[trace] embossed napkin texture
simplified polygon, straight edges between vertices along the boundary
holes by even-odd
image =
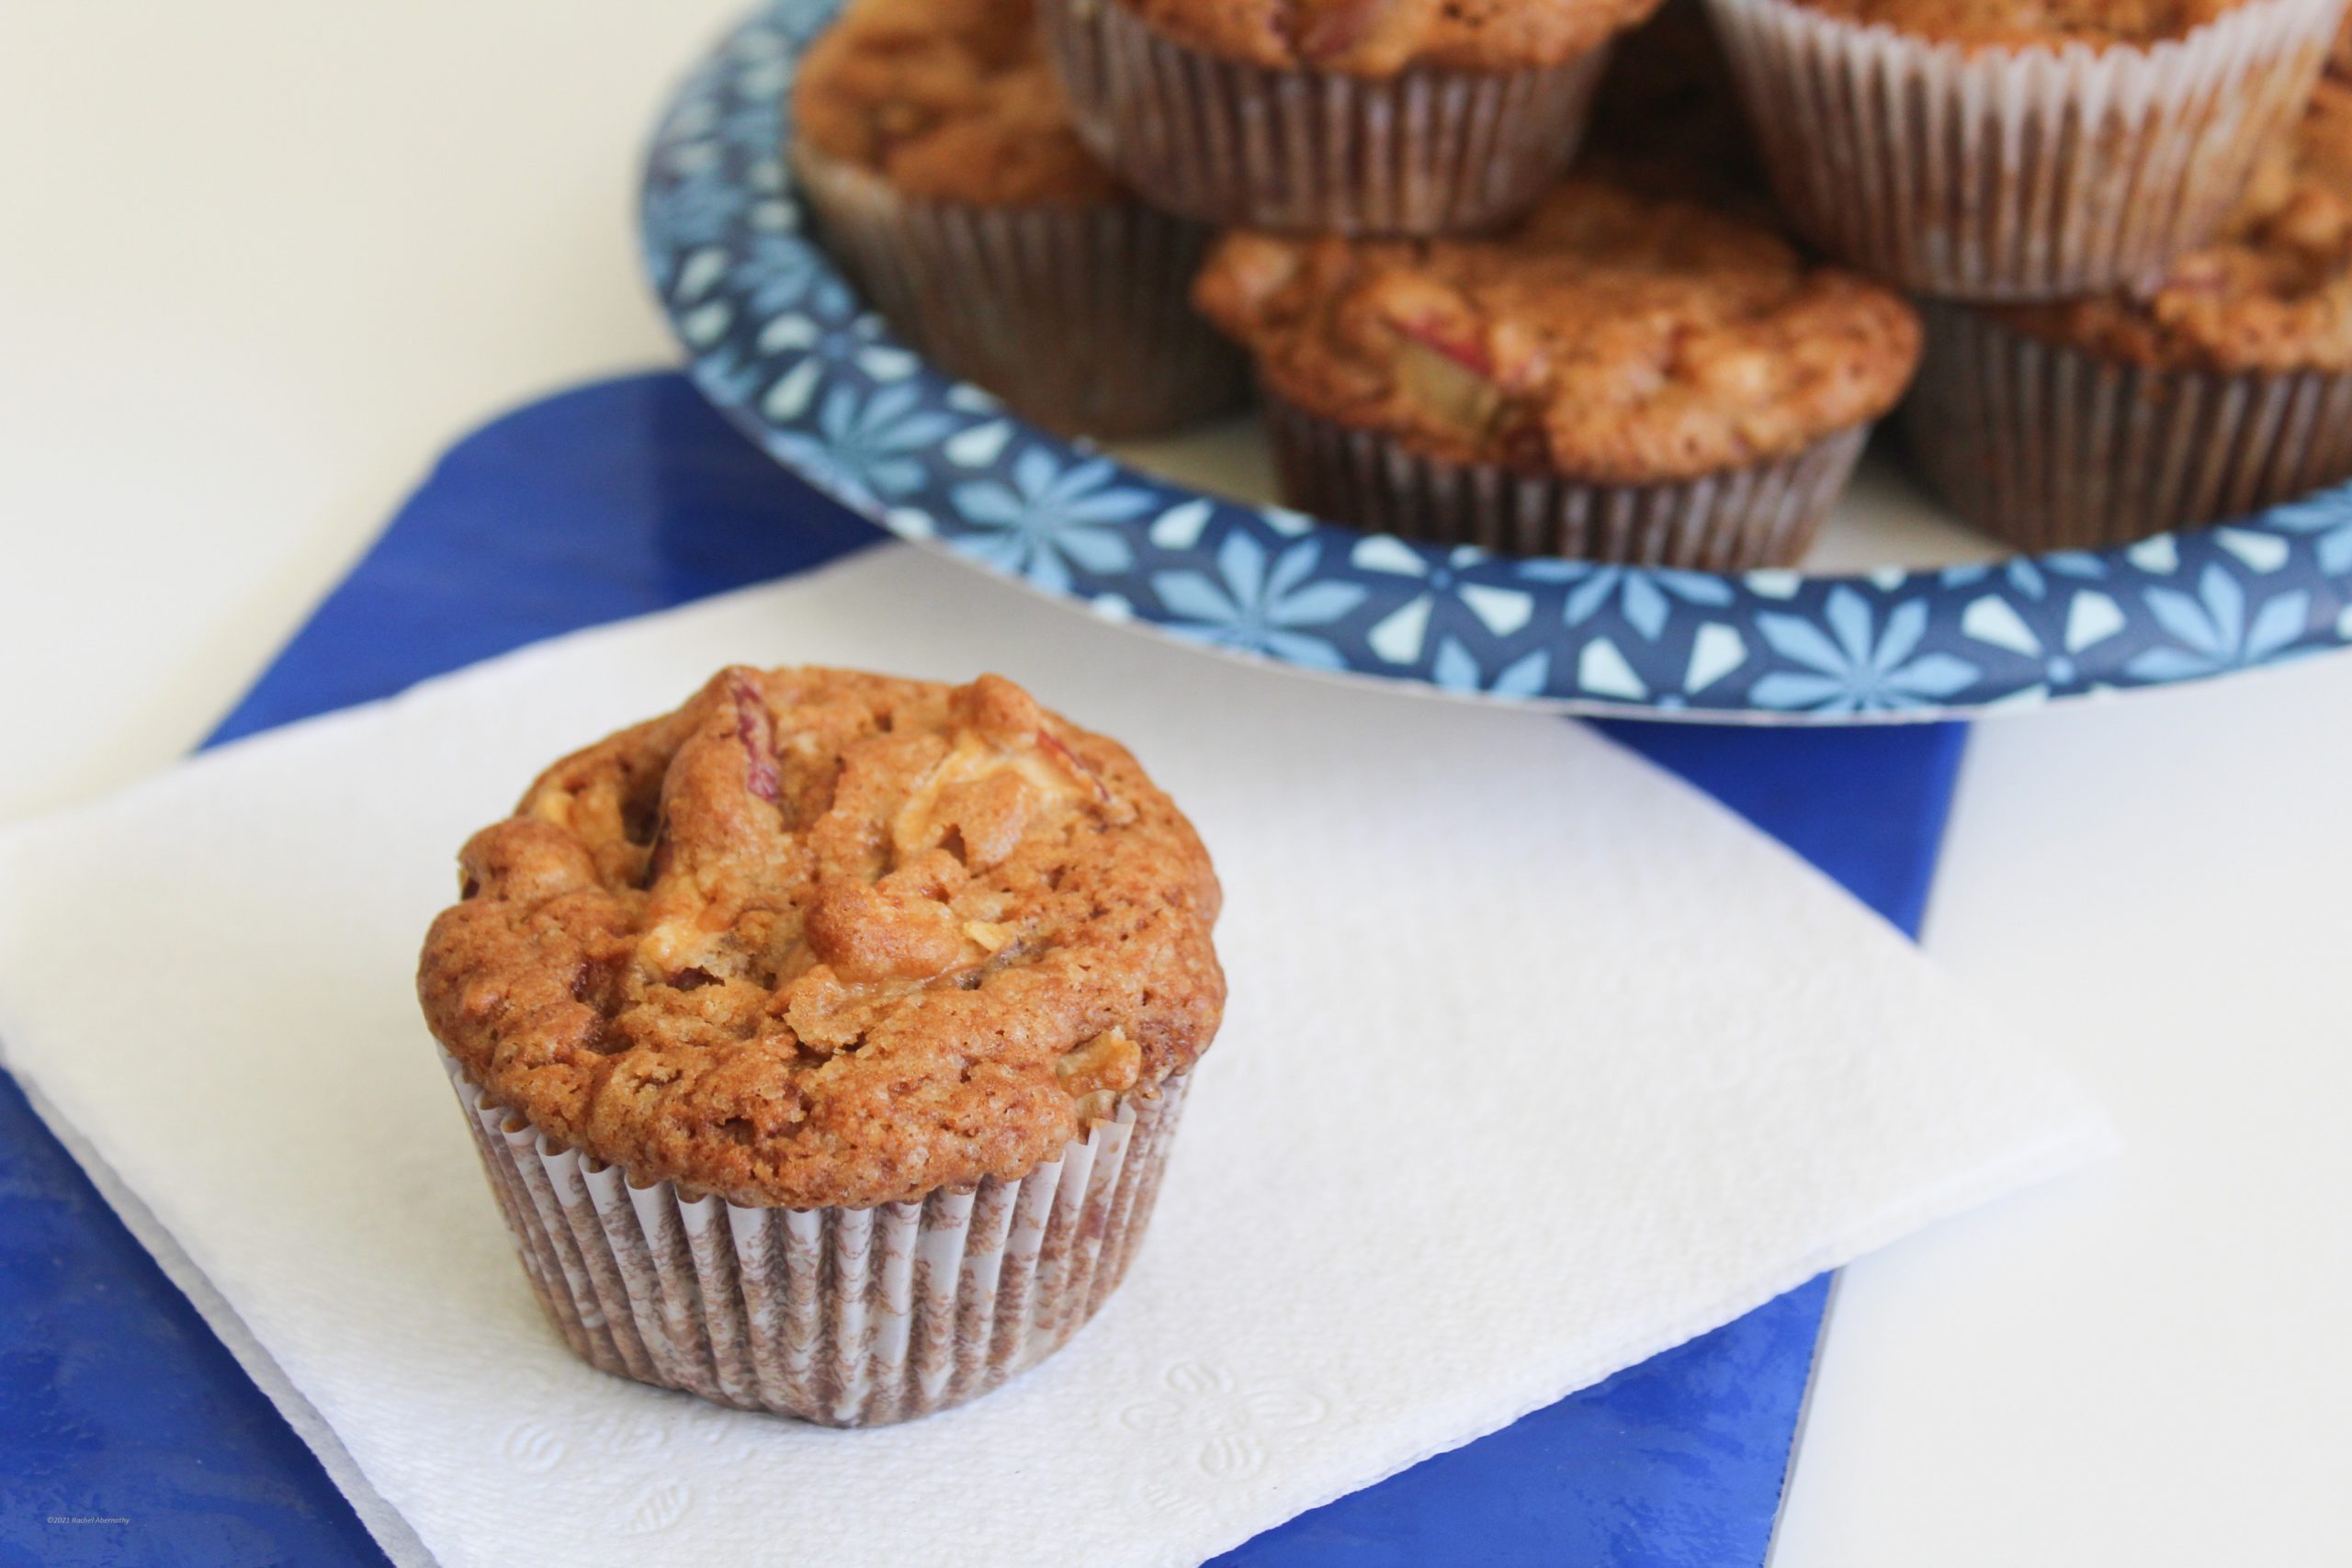
[[[895,547],[778,584],[543,645],[364,707],[217,750],[111,800],[0,836],[0,1024],[12,1066],[322,1451],[398,1559],[458,1565],[555,1562],[1126,1564],[1193,1562],[1717,1325],[1870,1247],[2088,1156],[2109,1134],[2078,1094],[1891,931],[1789,853],[1683,785],[1574,724],[1249,668],[1093,623],[911,549]],[[1225,1031],[1200,1069],[1151,1234],[1120,1293],[1059,1357],[975,1404],[898,1427],[842,1433],[731,1411],[602,1375],[574,1360],[538,1314],[410,990],[418,939],[453,891],[453,852],[555,755],[681,699],[718,664],[831,661],[954,679],[997,668],[1080,721],[1125,739],[1200,825],[1228,888],[1219,937],[1234,995]]]

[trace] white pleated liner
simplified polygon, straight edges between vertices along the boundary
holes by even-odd
[[[1931,305],[1924,312],[1928,342],[1919,377],[1902,414],[1907,446],[1932,485],[1973,525],[2029,550],[2096,548],[2236,517],[2352,477],[2352,371],[2224,373],[2133,367],[2018,332],[1988,313],[1961,306]]]
[[[1556,66],[1496,73],[1419,66],[1385,78],[1269,69],[1229,62],[1163,39],[1115,0],[1046,0],[1040,17],[1080,136],[1094,153],[1156,204],[1211,224],[1313,232],[1412,235],[1461,231],[1495,224],[1525,209],[1556,179],[1582,137],[1609,50],[1604,46]]]
[[[1249,386],[1245,360],[1190,306],[1189,288],[1213,235],[1206,228],[1133,201],[1070,207],[984,206],[910,198],[859,166],[795,145],[791,159],[826,243],[876,308],[914,348],[944,372],[988,389],[1029,420],[1067,434],[1125,439],[1174,430],[1240,406]]]
[[[729,1404],[843,1427],[876,1425],[919,1416],[987,1393],[1053,1352],[1090,1319],[1121,1280],[1148,1224],[1189,1084],[1179,1075],[1150,1100],[1134,1100],[1024,1179],[866,1209],[797,1210],[741,1205],[711,1194],[686,1200],[667,1181],[643,1186],[545,1137],[490,1100],[444,1055],[492,1186],[542,1308],[573,1350],[600,1370]]]
[[[1845,485],[1868,437],[1868,425],[1834,433],[1790,457],[1686,480],[1646,485],[1599,484],[1488,464],[1458,464],[1417,455],[1385,434],[1345,426],[1307,412],[1266,390],[1268,429],[1286,505],[1368,531],[1444,544],[1473,544],[1492,551],[1717,571],[1793,565],[1802,558]]]
[[[1707,0],[1781,204],[1797,229],[1839,259],[1913,289],[1942,298],[2029,299],[2078,295],[2143,279],[2216,232],[2241,195],[2261,145],[2299,117],[2339,21],[2346,0],[2253,0],[2177,40],[2096,51],[2080,42],[2009,51],[1937,42],[1823,14],[1795,0]]]

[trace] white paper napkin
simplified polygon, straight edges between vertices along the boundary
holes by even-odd
[[[1916,1226],[2096,1153],[2105,1124],[2048,1066],[1985,1020],[1905,942],[1796,859],[1682,784],[1561,720],[1317,682],[1191,654],[1071,615],[913,550],[891,547],[792,581],[538,647],[409,694],[213,753],[112,800],[0,837],[0,1024],[11,1065],[328,1459],[396,1558],[447,1563],[1187,1564],[1590,1383]],[[560,751],[678,702],[722,662],[831,661],[956,679],[996,668],[1082,723],[1121,736],[1196,820],[1226,880],[1229,1019],[1198,1078],[1153,1230],[1122,1291],[1059,1357],[975,1405],[899,1427],[848,1434],[728,1411],[601,1375],[574,1361],[537,1314],[415,1009],[410,977],[424,927],[453,892],[453,852]]]

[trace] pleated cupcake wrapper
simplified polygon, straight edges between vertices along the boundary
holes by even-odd
[[[1844,487],[1867,438],[1867,425],[1834,433],[1790,457],[1679,481],[1644,485],[1592,483],[1487,464],[1459,464],[1418,455],[1385,434],[1349,427],[1309,412],[1267,390],[1268,424],[1284,502],[1299,510],[1363,529],[1437,543],[1475,545],[1497,552],[1722,571],[1794,564],[1801,558]]]
[[[1418,67],[1386,78],[1269,69],[1229,62],[1165,39],[1115,0],[1046,0],[1041,14],[1080,134],[1095,153],[1157,205],[1212,224],[1327,233],[1418,235],[1473,230],[1524,211],[1560,174],[1583,134],[1608,51],[1605,46],[1557,66],[1498,73]]]
[[[1983,530],[2028,550],[2095,548],[2238,516],[2352,477],[2352,372],[2221,373],[2132,366],[2019,333],[1984,311],[1935,304],[1924,311],[1928,349],[1903,417],[1907,446],[1930,481],[1958,513]]]
[[[1246,362],[1190,307],[1189,288],[1213,235],[1204,227],[1133,202],[1079,207],[989,207],[910,198],[863,168],[796,145],[792,159],[828,244],[872,303],[912,346],[944,371],[993,391],[1023,417],[1062,432],[1120,439],[1172,430],[1239,406],[1247,391]]]
[[[713,1193],[689,1198],[667,1181],[644,1186],[548,1140],[486,1098],[458,1064],[444,1056],[491,1182],[541,1306],[571,1349],[602,1371],[729,1404],[842,1427],[877,1425],[918,1416],[985,1393],[1053,1352],[1088,1321],[1121,1280],[1148,1220],[1188,1087],[1179,1076],[1150,1100],[1134,1100],[1026,1177],[868,1209],[796,1210],[740,1205]]]
[[[2262,142],[2288,128],[2301,111],[2343,8],[2343,0],[2254,0],[2183,38],[2144,48],[1963,49],[1826,16],[1792,0],[1708,0],[1781,203],[1795,227],[1839,259],[1920,292],[1943,298],[2030,299],[2081,294],[2152,276],[2176,255],[2210,239],[2239,199]]]

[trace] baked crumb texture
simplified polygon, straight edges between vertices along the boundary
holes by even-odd
[[[2076,40],[2097,48],[2114,46],[2143,47],[2186,35],[2245,4],[2247,0],[1798,0],[1811,9],[1865,25],[1880,25],[1921,38],[2009,49]]]
[[[2217,241],[2177,259],[2152,286],[2075,300],[2006,309],[2001,318],[2019,332],[2137,366],[2233,373],[2244,371],[2352,370],[2352,85],[2328,78],[2321,82],[2292,138],[2270,144],[2227,228]]]
[[[1520,228],[1498,239],[1369,243],[1236,233],[1214,251],[1194,291],[1203,311],[1250,350],[1270,391],[1324,419],[1387,434],[1420,456],[1634,486],[1669,481],[1792,456],[1829,434],[1876,420],[1900,397],[1920,351],[1917,316],[1898,295],[1852,273],[1811,264],[1772,232],[1689,202],[1641,196],[1599,181],[1574,176],[1552,190]]]
[[[1659,0],[1100,0],[1105,5],[1125,5],[1157,32],[1179,44],[1233,62],[1277,71],[1301,70],[1367,76],[1391,75],[1416,64],[1479,72],[1507,72],[1555,65],[1589,51],[1651,13]]]
[[[796,138],[823,152],[876,173],[907,196],[984,206],[1091,206],[1124,200],[1120,185],[1082,147],[1072,130],[1064,95],[1046,61],[1032,0],[856,0],[810,48],[800,63],[791,106]]]
[[[1206,1048],[1220,1019],[1225,987],[1210,940],[1220,890],[1192,827],[1123,748],[1045,712],[1015,683],[989,675],[961,688],[834,670],[730,668],[673,714],[628,728],[556,764],[535,783],[514,816],[475,835],[461,854],[463,898],[434,922],[421,959],[419,991],[433,1032],[481,1086],[543,1134],[629,1173],[759,1205],[864,1207],[1027,1174],[1129,1096],[1148,1096]]]

